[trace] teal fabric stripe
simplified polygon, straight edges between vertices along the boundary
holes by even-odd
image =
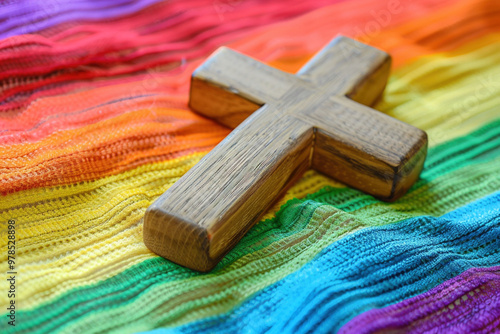
[[[258,293],[239,307],[223,315],[206,319],[174,329],[161,329],[148,332],[156,334],[171,333],[232,333],[243,328],[249,333],[331,333],[336,331],[351,318],[368,310],[387,306],[422,293],[474,267],[500,265],[500,191],[487,197],[437,218],[426,216],[413,218],[388,226],[367,228],[354,233],[334,243],[322,251],[316,258],[301,269]]]

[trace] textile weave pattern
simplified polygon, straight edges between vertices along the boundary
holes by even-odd
[[[26,0],[3,2],[0,6],[0,283],[0,333],[387,333],[500,333],[500,20],[500,3],[495,0],[214,0],[170,1],[148,0]],[[383,99],[374,108],[428,132],[430,150],[420,178],[403,198],[388,204],[310,170],[292,186],[221,262],[210,273],[198,273],[170,262],[147,249],[142,240],[144,210],[230,133],[229,129],[191,111],[187,105],[191,73],[219,46],[226,46],[293,74],[338,33],[390,52],[394,64]]]

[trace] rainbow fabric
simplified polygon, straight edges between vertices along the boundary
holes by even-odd
[[[0,193],[1,238],[0,333],[334,333],[408,332],[413,333],[500,333],[500,3],[496,0],[300,0],[258,1],[228,0],[158,1],[28,0],[3,3],[0,8]],[[393,203],[384,203],[315,172],[307,172],[210,274],[201,274],[174,264],[148,251],[142,240],[143,215],[147,207],[228,134],[229,130],[187,109],[190,73],[218,46],[226,45],[292,74],[339,32],[389,52],[393,57],[393,69],[384,99],[376,109],[427,131],[430,141],[428,157],[420,179],[407,195]],[[9,297],[8,230],[15,225],[15,298]],[[15,326],[9,325],[9,304],[15,299]]]

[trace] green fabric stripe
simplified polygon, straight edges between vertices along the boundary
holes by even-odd
[[[90,332],[113,329],[113,325],[122,326],[124,322],[129,321],[128,330],[147,330],[159,325],[176,325],[225,311],[235,306],[245,298],[296,270],[312,259],[321,249],[346,234],[366,226],[390,224],[414,216],[425,214],[439,215],[493,192],[500,186],[500,150],[500,119],[464,137],[459,138],[431,149],[422,178],[412,189],[410,193],[395,203],[383,203],[357,191],[347,188],[326,188],[303,199],[295,199],[288,202],[280,209],[275,218],[258,223],[226,257],[212,273],[202,274],[177,266],[162,258],[147,260],[103,282],[69,291],[57,299],[32,310],[18,312],[19,325],[14,328],[16,332],[37,330],[43,332],[84,330]],[[128,317],[123,318],[123,311],[128,309]],[[137,319],[141,319],[140,324],[133,323]],[[119,333],[123,328],[115,327]],[[353,213],[348,214],[337,209]]]

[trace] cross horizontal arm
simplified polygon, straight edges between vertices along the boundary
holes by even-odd
[[[302,110],[297,113],[307,115],[307,121],[316,128],[312,168],[346,184],[386,201],[391,201],[400,197],[413,185],[421,171],[424,163],[427,149],[427,136],[424,131],[351,100],[346,97],[341,96],[330,98],[306,113]]]
[[[338,36],[315,56],[295,75],[283,72],[233,50],[223,47],[219,49],[203,64],[194,72],[192,78],[189,105],[192,109],[225,125],[234,128],[265,103],[276,103],[293,87],[299,85],[314,86],[316,90],[328,95],[345,95],[357,102],[367,105],[372,105],[384,90],[390,70],[390,56],[385,52],[343,36]]]
[[[277,102],[292,86],[296,79],[292,74],[288,74],[228,48],[222,47],[217,50],[208,60],[193,73],[192,79],[189,105],[192,109],[225,125],[233,128],[238,125],[252,113],[265,103]]]

